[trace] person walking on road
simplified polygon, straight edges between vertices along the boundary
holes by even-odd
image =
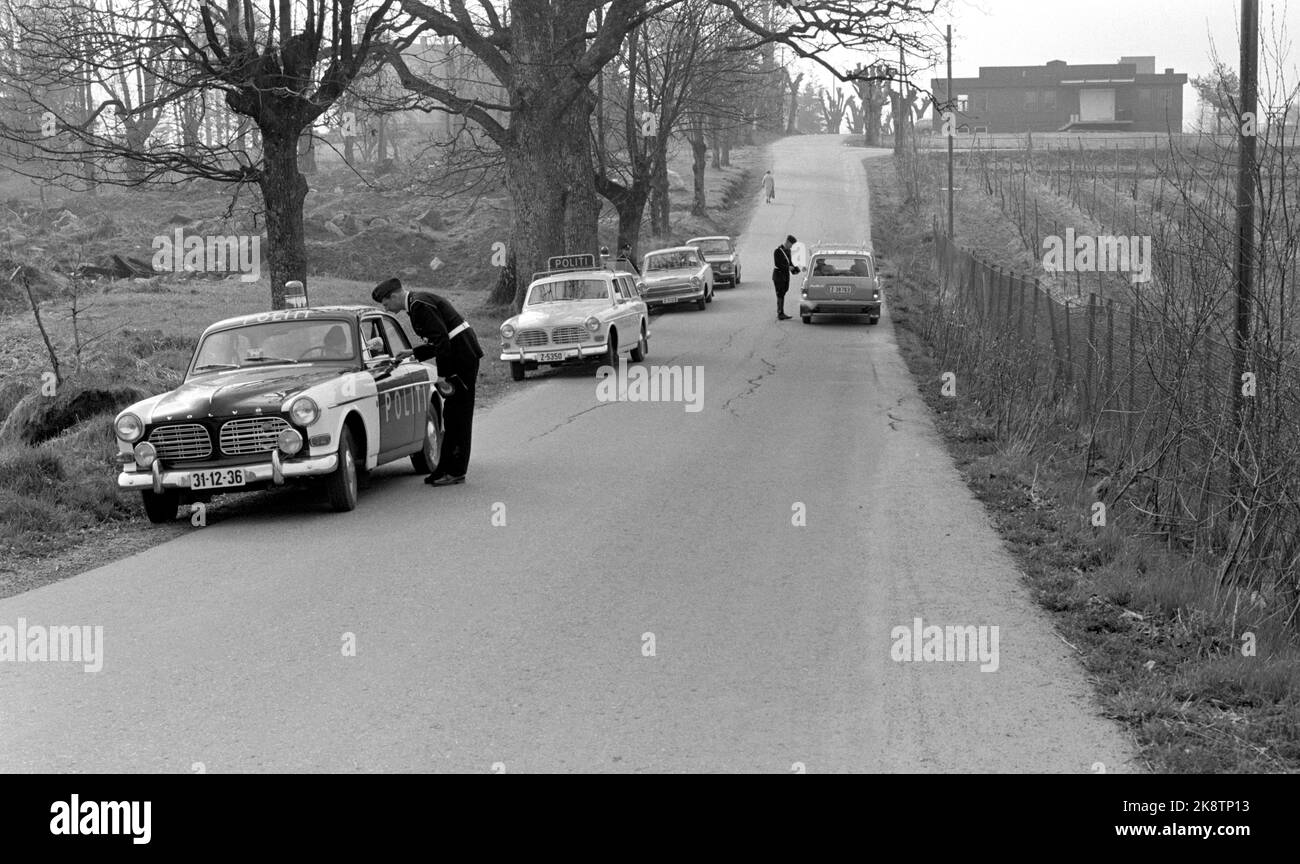
[[[371,298],[391,313],[407,311],[414,330],[427,344],[415,346],[413,353],[417,360],[435,359],[439,378],[453,385],[454,391],[444,398],[444,434],[437,469],[424,480],[435,487],[464,483],[470,456],[475,392],[480,359],[484,353],[472,328],[445,298],[430,292],[412,292],[402,289],[399,279],[391,278],[375,286]]]
[[[785,296],[789,288],[790,275],[801,273],[800,268],[793,264],[790,253],[793,246],[797,241],[793,235],[788,235],[784,243],[774,249],[774,262],[773,279],[777,299],[778,321],[789,320],[792,316],[786,315],[784,309]]]
[[[774,199],[774,178],[769,168],[764,174],[762,180],[762,184],[765,195],[765,203],[771,203]]]

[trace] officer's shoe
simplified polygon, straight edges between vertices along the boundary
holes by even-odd
[[[439,476],[427,478],[425,482],[432,486],[447,486],[465,483],[466,475],[454,475],[444,474]]]

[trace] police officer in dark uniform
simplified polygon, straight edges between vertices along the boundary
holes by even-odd
[[[792,247],[797,241],[793,235],[788,235],[784,243],[774,249],[774,263],[773,278],[777,299],[778,321],[789,320],[792,316],[785,314],[784,307],[785,296],[789,288],[790,274],[799,274],[800,268],[793,265],[790,253]]]
[[[414,330],[427,344],[415,346],[413,353],[417,360],[435,359],[440,378],[454,386],[454,393],[444,397],[444,435],[437,469],[424,480],[433,487],[464,483],[471,450],[472,420],[479,361],[484,355],[474,331],[446,299],[431,292],[413,292],[403,289],[398,278],[390,278],[376,286],[371,297],[391,313],[407,311]]]

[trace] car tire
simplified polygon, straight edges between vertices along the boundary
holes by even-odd
[[[615,369],[619,366],[618,343],[617,330],[611,329],[609,333],[607,350],[604,363]]]
[[[811,324],[812,320],[812,316],[809,314],[807,315],[800,315],[803,324]]]
[[[697,309],[701,311],[705,310],[707,301],[706,296],[702,296],[696,303]]]
[[[640,333],[640,337],[637,343],[630,352],[630,359],[634,362],[643,362],[648,354],[648,340],[646,334],[646,324],[642,322]]]
[[[156,493],[151,490],[142,490],[142,499],[145,512],[150,522],[154,524],[162,524],[175,521],[179,504],[179,491],[174,489],[168,489],[160,493]]]
[[[706,303],[710,303],[713,302],[713,290],[712,286],[706,286]]]
[[[741,270],[737,267],[733,284],[733,287],[739,287],[741,283]]]
[[[354,510],[357,504],[358,486],[358,474],[351,430],[344,426],[337,451],[338,464],[334,472],[327,477],[325,481],[328,501],[332,509],[337,512],[345,512]]]
[[[444,430],[438,413],[431,402],[426,414],[425,439],[421,450],[411,455],[410,459],[416,474],[430,474],[436,470],[439,462]]]
[[[521,381],[525,379],[525,367],[523,362],[515,361],[510,361],[510,367],[511,377],[513,381]]]

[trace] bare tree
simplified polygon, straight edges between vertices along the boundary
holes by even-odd
[[[94,169],[100,181],[127,185],[195,178],[258,186],[264,209],[273,307],[283,307],[283,284],[292,279],[307,281],[302,205],[309,188],[298,166],[299,141],[317,119],[338,100],[361,71],[377,38],[390,23],[394,0],[358,4],[355,0],[335,0],[328,7],[320,0],[268,0],[258,8],[248,0],[228,0],[224,5],[196,0],[146,0],[128,7],[105,0],[71,0],[57,8],[24,6],[8,0],[18,36],[23,68],[3,70],[17,110],[2,116],[19,118],[0,127],[0,137],[27,146],[39,171],[55,164],[63,177],[81,179]],[[223,95],[225,111],[250,119],[259,136],[260,153],[244,149],[244,137],[200,145],[171,134],[157,134],[157,118],[163,109],[206,91]],[[89,119],[80,118],[48,94],[69,87],[93,87],[97,104]]]

